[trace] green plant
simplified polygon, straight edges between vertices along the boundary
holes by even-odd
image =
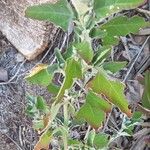
[[[136,16],[129,18],[125,16],[117,14],[117,13],[121,11],[135,8],[142,4],[144,0],[129,0],[131,1],[123,0],[71,0],[70,4],[67,0],[60,0],[54,4],[43,4],[36,6],[32,6],[27,9],[25,13],[28,17],[40,20],[47,20],[52,22],[63,29],[65,31],[70,30],[70,24],[74,22],[74,32],[75,32],[73,41],[63,54],[57,48],[55,51],[57,62],[51,65],[40,65],[33,69],[31,73],[25,78],[32,83],[47,87],[48,90],[54,95],[53,99],[53,103],[50,107],[48,112],[44,114],[43,119],[47,122],[44,124],[41,118],[40,123],[36,124],[36,129],[41,130],[42,135],[34,150],[38,149],[47,148],[51,139],[57,136],[62,138],[64,144],[60,144],[61,149],[82,148],[87,149],[91,147],[98,149],[106,146],[108,142],[108,136],[104,134],[97,134],[96,130],[105,122],[106,116],[110,113],[113,106],[116,106],[129,117],[132,116],[131,111],[128,107],[128,103],[124,94],[125,85],[121,81],[110,78],[108,74],[112,74],[118,71],[126,65],[126,62],[105,62],[110,53],[113,46],[117,45],[119,41],[119,36],[125,36],[130,33],[136,33],[140,28],[150,25],[142,17]],[[80,141],[70,139],[69,135],[69,131],[72,125],[70,119],[72,118],[80,122],[87,121],[93,130],[91,134],[90,130],[86,135],[84,144]],[[38,97],[34,107],[29,109],[28,112],[32,113],[35,106],[36,112],[41,107],[43,111],[46,107],[43,99]],[[53,80],[55,73],[59,73],[63,78],[62,86],[56,85]],[[93,39],[102,39],[102,44],[95,49],[93,49],[92,44]],[[79,99],[86,100],[79,110],[75,107],[75,103],[79,101]],[[60,113],[60,108],[63,108],[63,116],[58,114]],[[116,14],[114,17],[109,17],[113,14]],[[101,139],[102,143],[97,143]],[[32,116],[37,120],[38,117]],[[77,109],[77,113],[75,113]]]
[[[144,84],[144,90],[142,98],[142,103],[145,108],[150,109],[150,91],[149,93],[150,89],[150,73],[148,70],[145,75]]]

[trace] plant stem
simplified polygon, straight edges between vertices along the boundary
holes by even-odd
[[[68,112],[68,102],[65,102],[63,106],[64,116],[64,125],[67,126],[68,126],[68,119],[69,121]]]
[[[88,128],[86,134],[84,138],[84,139],[87,143],[87,140],[89,135],[90,129],[91,131],[91,126],[88,126]]]

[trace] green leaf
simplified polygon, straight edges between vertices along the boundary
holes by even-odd
[[[30,82],[34,84],[38,84],[43,86],[47,86],[51,81],[52,80],[52,76],[50,75],[49,74],[47,70],[47,67],[49,66],[41,64],[39,65],[38,65],[31,70],[29,75],[25,77],[27,78],[26,79]]]
[[[39,130],[44,128],[44,122],[41,118],[41,120],[34,120],[32,121],[33,125],[33,128],[38,131]]]
[[[26,79],[30,82],[34,84],[38,84],[44,86],[48,86],[52,80],[55,72],[58,68],[57,64],[54,64],[50,66],[42,64],[40,64],[38,65],[32,69],[28,76],[26,76]]]
[[[77,51],[82,58],[88,63],[90,63],[92,61],[93,57],[93,51],[91,45],[87,42],[81,42],[83,43],[79,43],[75,45],[75,47],[77,50]]]
[[[82,106],[77,114],[77,116],[76,116],[78,120],[83,120],[83,119],[89,123],[93,128],[97,129],[101,126],[103,121],[104,121],[105,117],[105,113],[102,111],[98,109],[93,108],[89,103],[87,103]]]
[[[125,132],[130,135],[132,136],[133,135],[134,127],[139,124],[142,120],[142,113],[137,111],[133,112],[132,118],[128,119],[127,117],[123,123],[123,129],[122,127],[123,131],[124,132]]]
[[[62,55],[65,60],[71,57],[72,57],[73,53],[73,48],[71,44],[68,48]]]
[[[92,129],[89,133],[88,137],[87,138],[87,144],[92,147],[93,147],[93,143],[95,136],[95,131],[93,130]]]
[[[38,96],[37,99],[36,104],[36,108],[43,111],[43,112],[48,113],[49,112],[48,107],[44,99],[42,98],[44,97]]]
[[[111,15],[112,14],[119,12],[122,10],[127,10],[132,9],[137,7],[145,2],[144,0],[94,0],[94,10],[96,14],[97,18],[105,18]]]
[[[47,66],[47,70],[50,75],[55,73],[59,68],[58,64],[54,63],[56,64],[50,65]]]
[[[52,136],[52,131],[48,130],[46,130],[40,137],[39,141],[37,143],[34,148],[34,150],[48,149],[49,149],[49,145],[53,135]]]
[[[93,142],[94,147],[98,148],[96,149],[101,149],[105,147],[107,147],[109,140],[108,139],[108,135],[101,133],[103,134],[96,134]]]
[[[63,30],[67,30],[68,27],[71,20],[72,20],[73,16],[73,14],[70,7],[69,6],[69,5],[66,0],[60,0],[54,4],[52,4],[48,3],[35,6],[31,6],[27,8],[25,12],[25,16],[35,19],[42,20],[46,20],[52,22],[57,25],[61,27]]]
[[[94,65],[101,65],[107,58],[110,54],[111,52],[111,47],[109,46],[106,46],[99,48],[95,55],[94,56],[92,62]]]
[[[112,73],[116,73],[117,72],[126,66],[127,62],[125,61],[123,62],[104,62],[103,65],[104,70],[108,70],[112,72]]]
[[[103,39],[103,44],[106,45],[114,45],[118,44],[118,37],[121,36],[125,36],[130,33],[136,33],[140,30],[139,29],[147,26],[150,25],[150,23],[149,22],[145,22],[144,18],[137,16],[131,17],[133,18],[129,18],[126,16],[118,16],[120,17],[115,17],[115,18],[102,25],[100,28],[106,32],[107,32],[107,34]]]
[[[50,83],[47,87],[48,91],[52,94],[57,95],[60,89],[61,88],[53,83]]]
[[[46,104],[43,98],[44,97],[38,96],[37,98],[36,105],[37,109],[39,109],[44,110],[46,106]]]
[[[144,90],[142,98],[142,105],[146,108],[150,109],[150,73],[148,70],[145,75],[144,82]]]
[[[34,119],[33,122],[33,127],[38,130],[43,128],[44,126],[44,122],[43,117],[47,116],[49,114],[50,110],[50,109],[47,104],[45,100],[40,96],[36,97],[28,95],[27,100],[28,100],[26,112],[31,117]]]
[[[89,11],[89,7],[88,6],[89,0],[71,0],[73,5],[75,8],[79,16],[80,15],[84,15],[88,12],[86,11]]]
[[[68,145],[71,146],[83,146],[82,142],[79,141],[74,139],[69,139],[68,141]]]
[[[82,78],[82,71],[81,62],[79,61],[74,60],[74,58],[69,58],[66,63],[65,70],[65,78],[63,84],[60,89],[57,96],[56,97],[56,102],[57,102],[61,101],[64,95],[65,91],[66,90],[70,89],[74,82],[74,79],[77,78]]]
[[[57,58],[59,66],[62,68],[64,67],[65,63],[65,61],[59,49],[57,48],[55,48],[55,54]]]
[[[77,116],[76,116],[78,120],[83,120],[83,119],[89,123],[92,127],[96,129],[100,127],[105,118],[105,114],[104,111],[106,112],[110,112],[111,110],[111,105],[103,99],[100,97],[99,97],[91,91],[89,91],[86,97],[86,103],[82,106],[77,114]]]
[[[100,38],[104,38],[102,37],[106,36],[107,33],[99,28],[96,27],[92,28],[92,29],[89,34],[91,38],[95,38],[93,39]]]
[[[51,125],[51,124],[56,117],[57,113],[58,115],[59,110],[62,105],[61,103],[55,104],[54,102],[51,106],[50,113],[51,114],[50,119],[51,119],[47,127],[50,127]]]
[[[96,95],[94,92],[90,91],[89,91],[86,98],[86,102],[87,102],[94,108],[100,109],[105,112],[107,113],[111,112],[111,104],[110,104],[100,96]]]
[[[136,110],[133,114],[132,119],[137,120],[139,120],[141,118],[142,114],[141,112],[137,111]]]
[[[127,127],[123,130],[123,133],[129,134],[126,136],[132,136],[133,135],[133,131],[135,126],[135,124],[132,125]]]
[[[26,97],[27,101],[27,105],[26,112],[30,117],[34,117],[34,116],[37,112],[38,111],[35,105],[37,100],[37,97],[31,96],[32,95],[27,95]]]
[[[128,103],[125,97],[124,92],[125,85],[119,81],[115,80],[110,80],[107,75],[104,71],[100,70],[92,80],[88,83],[88,87],[89,87],[95,92],[99,94],[101,94],[105,96],[108,100],[120,108],[122,112],[124,112],[129,117],[131,117],[131,112],[128,107]]]

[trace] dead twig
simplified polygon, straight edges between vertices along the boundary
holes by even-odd
[[[137,11],[141,13],[143,13],[150,16],[150,11],[144,9],[138,8],[136,8]]]
[[[23,150],[17,143],[17,142],[13,140],[10,136],[4,133],[3,134],[0,130],[0,132],[12,141],[19,149],[19,150]]]
[[[127,41],[126,37],[121,37],[121,40],[124,47],[127,53],[129,60],[130,62],[131,60],[131,58],[129,49],[127,45]]]
[[[109,113],[105,123],[104,122],[104,126],[102,132],[106,132],[105,131],[108,125],[108,123],[111,117],[113,108],[115,107],[113,105],[111,112]]]
[[[150,37],[150,36],[148,36],[141,48],[138,54],[131,65],[123,81],[124,82],[126,82],[127,79],[135,64],[137,60],[141,54],[146,44]]]
[[[150,117],[150,110],[144,107],[139,104],[137,106],[137,110],[141,112],[145,115],[149,117]]]
[[[20,71],[20,70],[27,60],[25,59],[21,64],[18,69],[14,76],[9,80],[6,82],[1,82],[0,85],[4,85],[11,84],[13,80],[17,77]]]
[[[51,45],[47,51],[44,55],[39,62],[40,63],[44,62],[43,61],[49,53],[51,50],[53,46],[53,44],[51,44]],[[55,36],[55,40],[54,38],[53,43],[55,43],[60,32],[60,29],[59,29],[56,34]],[[51,57],[51,59],[54,55],[54,52]]]
[[[140,125],[144,128],[150,128],[150,123],[148,122],[144,122],[139,124]]]
[[[142,73],[147,69],[150,64],[150,56],[146,56],[146,57],[142,62],[140,66],[138,66],[138,69],[137,74],[141,74]]]

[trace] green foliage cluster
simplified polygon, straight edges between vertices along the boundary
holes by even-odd
[[[43,120],[36,115],[34,118],[38,119],[36,126],[36,130],[39,124],[39,129],[43,133],[39,141],[35,147],[35,150],[45,148],[49,145],[51,139],[57,135],[61,136],[64,144],[60,144],[62,149],[76,148],[78,149],[82,148],[86,149],[91,148],[99,149],[106,148],[109,142],[108,139],[108,135],[101,133],[96,133],[96,131],[105,121],[106,117],[111,111],[114,105],[116,106],[129,117],[132,116],[131,111],[128,107],[128,103],[124,93],[125,86],[121,81],[117,80],[111,79],[108,73],[111,74],[115,73],[125,66],[127,62],[105,62],[110,53],[113,45],[114,46],[118,44],[120,36],[125,36],[130,33],[136,33],[139,29],[150,25],[142,17],[136,16],[129,18],[117,13],[123,10],[134,9],[143,3],[143,0],[71,0],[70,4],[67,0],[60,0],[54,4],[43,4],[27,8],[26,15],[31,18],[41,20],[47,20],[52,22],[63,29],[65,31],[70,30],[70,24],[74,23],[74,37],[73,41],[63,54],[56,48],[55,53],[58,61],[52,65],[39,65],[33,69],[31,74],[25,78],[32,83],[47,87],[48,91],[53,94],[53,104],[49,107],[48,111],[44,112]],[[69,120],[72,118],[79,122],[86,121],[93,129],[86,134],[84,144],[80,141],[70,139],[69,135],[69,131],[73,123]],[[47,105],[41,97],[37,97],[27,110],[29,114],[37,112],[42,108],[47,111]],[[53,79],[54,79],[55,73],[60,73],[63,78],[62,85],[56,85]],[[102,44],[95,49],[93,49],[92,44],[93,39],[102,39]],[[74,105],[81,95],[84,103],[78,111]],[[63,108],[63,117],[59,116],[60,108]],[[143,94],[143,101],[150,95]],[[58,118],[60,118],[60,124],[55,123]],[[78,85],[80,90],[75,90]],[[148,80],[149,76],[147,75],[146,79]],[[111,16],[115,13],[115,17]],[[144,86],[147,86],[146,82]]]

